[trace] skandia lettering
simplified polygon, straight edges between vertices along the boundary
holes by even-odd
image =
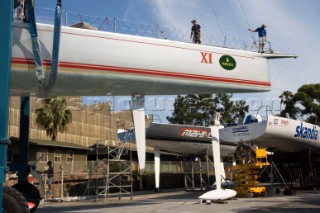
[[[313,126],[313,128],[304,127],[302,122],[300,126],[299,124],[296,128],[296,135],[295,133],[294,137],[304,138],[314,140],[318,140],[318,129],[317,131],[316,126]]]
[[[243,126],[241,127],[237,127],[232,129],[233,134],[234,133],[243,132],[248,132],[249,131],[248,126]]]

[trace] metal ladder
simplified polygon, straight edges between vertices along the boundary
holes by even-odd
[[[118,151],[116,156],[115,159],[119,160],[122,154],[125,147],[128,143],[131,135],[134,134],[134,128],[130,128],[126,130],[126,133],[124,138],[122,142],[121,140],[121,144],[119,148],[118,146]]]

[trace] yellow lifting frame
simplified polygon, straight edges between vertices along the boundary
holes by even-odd
[[[237,191],[239,196],[243,196],[252,197],[256,194],[265,194],[266,192],[266,188],[262,186],[258,186],[259,182],[257,180],[259,171],[262,167],[271,165],[268,161],[266,149],[262,148],[260,149],[256,149],[255,151],[255,155],[254,162],[252,162],[248,164],[237,165],[232,168],[233,171],[235,171],[235,176],[237,184],[236,191]]]

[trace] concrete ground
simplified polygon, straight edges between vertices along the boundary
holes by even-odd
[[[125,197],[120,200],[117,198],[110,198],[109,203],[104,203],[104,198],[100,198],[99,202],[91,201],[77,201],[73,202],[53,203],[48,202],[41,204],[36,213],[65,212],[76,213],[85,212],[101,213],[108,212],[118,213],[128,212],[132,213],[153,212],[204,212],[240,213],[244,212],[248,213],[253,212],[277,212],[282,213],[287,212],[291,213],[314,212],[320,212],[320,192],[308,191],[297,191],[296,195],[292,196],[282,196],[245,198],[238,198],[234,200],[230,200],[225,204],[220,204],[212,203],[211,205],[199,204],[199,199],[196,198],[202,193],[198,192],[186,192],[182,190],[176,190],[172,191],[167,191],[155,194],[153,193],[144,193],[134,194],[133,200],[127,197]]]

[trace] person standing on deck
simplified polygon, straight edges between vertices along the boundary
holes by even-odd
[[[200,25],[196,23],[196,20],[192,20],[191,22],[193,25],[191,29],[191,34],[190,38],[194,37],[193,38],[193,43],[200,44],[201,44],[201,39],[200,41],[201,33],[201,27]]]
[[[264,45],[266,42],[267,41],[266,38],[267,33],[265,27],[266,29],[266,25],[264,24],[262,24],[262,26],[257,28],[257,29],[254,30],[250,29],[248,30],[251,32],[258,32],[259,38],[259,53],[264,53]]]

